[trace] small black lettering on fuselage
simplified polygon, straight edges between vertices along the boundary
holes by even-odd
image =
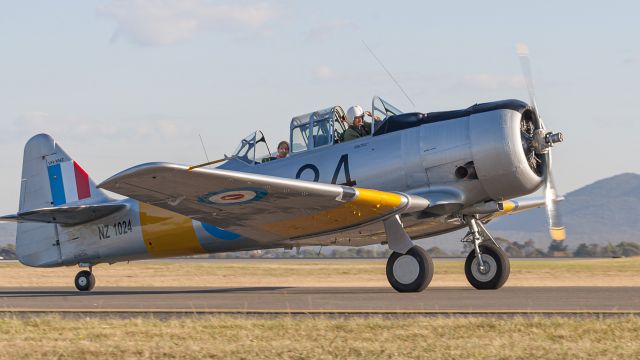
[[[132,229],[131,219],[124,219],[126,220],[119,221],[112,224],[102,224],[98,225],[98,230],[99,240],[108,239],[121,236],[134,231]]]
[[[64,158],[59,158],[52,160],[48,160],[47,162],[47,166],[51,166],[56,164],[64,162]]]

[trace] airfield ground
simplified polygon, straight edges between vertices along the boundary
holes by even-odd
[[[318,287],[389,287],[385,273],[386,259],[328,259],[318,260],[296,259],[196,260],[160,260],[98,265],[93,269],[97,279],[96,289],[103,287],[223,287],[227,286],[242,287],[265,286]],[[553,286],[623,286],[640,287],[640,258],[621,258],[617,259],[511,259],[511,275],[506,286],[512,287]],[[30,268],[15,262],[0,262],[0,287],[73,287],[73,279],[78,271],[78,267],[71,267],[44,269]],[[464,261],[460,259],[435,259],[435,275],[430,287],[464,287],[469,286],[464,275]]]
[[[432,289],[419,294],[397,295],[390,289],[384,274],[385,260],[165,260],[99,266],[95,268],[98,284],[93,294],[83,294],[73,290],[72,281],[78,268],[32,269],[13,262],[0,262],[1,293],[5,311],[0,316],[0,359],[89,358],[280,358],[284,359],[357,358],[640,358],[639,322],[637,296],[640,285],[640,258],[619,259],[572,259],[512,260],[511,276],[504,290],[483,292],[470,289],[464,277],[462,260],[436,260]],[[288,305],[298,297],[309,299],[324,298],[327,306],[335,306],[362,293],[377,302],[390,298],[392,309],[408,303],[426,309],[430,302],[436,302],[439,308],[453,307],[453,299],[464,304],[488,303],[497,306],[506,299],[517,308],[550,305],[554,308],[588,309],[586,313],[553,315],[534,312],[522,315],[451,315],[446,313],[389,315],[295,315],[285,312],[278,315],[183,314],[175,316],[158,313],[92,313],[90,309],[123,306],[129,308],[132,301],[142,308],[158,305],[155,301],[167,301],[170,306],[185,307],[183,303],[173,304],[175,298],[193,296],[193,304],[209,306],[203,299],[220,302],[229,297],[255,301],[284,298]],[[28,309],[34,306],[50,305],[59,308],[66,306],[71,313],[34,313]],[[590,313],[589,300],[596,301],[594,306],[611,311]],[[158,291],[163,287],[178,287],[185,290]],[[28,312],[11,312],[11,308],[26,308]],[[211,289],[191,291],[188,287]],[[76,310],[75,304],[86,304]]]
[[[28,358],[33,359],[72,358],[77,359],[112,358],[164,358],[324,359],[356,358],[377,359],[416,358],[493,358],[502,359],[569,358],[630,359],[640,357],[640,342],[636,341],[640,329],[640,317],[598,319],[594,318],[476,318],[472,317],[402,318],[375,317],[361,318],[216,316],[163,319],[136,317],[128,319],[116,318],[91,318],[73,319],[48,316],[28,319],[18,318],[0,318],[0,359]]]

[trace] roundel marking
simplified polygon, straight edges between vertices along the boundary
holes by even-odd
[[[229,201],[240,200],[244,198],[245,196],[245,195],[240,193],[236,193],[234,194],[228,194],[220,197],[221,200],[225,201]]]
[[[218,192],[211,192],[203,195],[198,198],[198,202],[213,205],[235,205],[247,203],[253,201],[257,201],[263,198],[268,194],[264,189],[254,188],[243,188],[239,189],[231,189]]]

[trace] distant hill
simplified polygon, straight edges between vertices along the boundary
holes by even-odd
[[[575,248],[581,243],[592,243],[605,244],[610,242],[615,243],[623,241],[640,242],[640,174],[626,173],[597,181],[565,195],[565,200],[558,205],[568,232],[566,243],[570,248]],[[494,234],[516,241],[523,241],[530,238],[535,240],[539,247],[543,247],[545,241],[549,242],[545,211],[544,209],[535,209],[530,211],[503,217],[490,224],[490,228]]]

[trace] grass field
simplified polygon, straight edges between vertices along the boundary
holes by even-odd
[[[640,342],[636,341],[640,329],[640,318],[597,319],[527,318],[504,319],[478,318],[361,318],[271,317],[267,318],[222,316],[163,319],[133,318],[129,319],[101,318],[67,319],[53,316],[27,319],[0,318],[0,359],[129,358],[133,359],[164,358],[188,359],[197,358],[290,359],[330,359],[353,358],[378,359],[407,358],[487,358],[506,359],[569,358],[634,359],[640,357]]]
[[[323,260],[220,260],[198,261],[147,261],[95,266],[94,271],[97,278],[97,288],[105,286],[251,286],[332,286],[341,287],[388,286],[385,273],[386,260],[346,260],[327,259]],[[514,259],[511,263],[511,275],[506,286],[640,286],[640,258],[622,258],[618,259],[587,259],[527,260]],[[0,286],[6,287],[63,286],[73,287],[73,279],[79,268],[75,267],[44,269],[30,268],[15,262],[0,262]],[[431,286],[469,286],[464,276],[463,261],[435,259],[435,272]]]

